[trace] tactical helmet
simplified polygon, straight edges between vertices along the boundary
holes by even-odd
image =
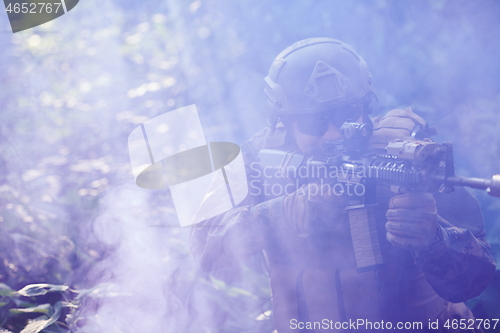
[[[309,38],[297,42],[288,47],[277,56],[269,70],[268,76],[264,79],[266,85],[265,90],[270,106],[268,122],[273,129],[278,118],[283,115],[289,115],[306,114],[326,111],[345,106],[366,98],[368,104],[370,96],[374,95],[372,88],[372,78],[365,61],[347,44],[338,40],[330,38]]]

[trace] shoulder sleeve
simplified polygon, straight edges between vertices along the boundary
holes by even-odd
[[[240,268],[241,264],[251,265],[252,258],[263,249],[262,232],[258,221],[253,215],[252,208],[261,202],[259,187],[259,165],[256,156],[263,147],[270,130],[264,129],[242,144],[241,150],[245,164],[249,192],[246,198],[237,207],[210,219],[200,222],[194,226],[191,233],[190,248],[192,254],[204,272],[209,272],[218,276],[228,282],[236,278],[241,272]]]
[[[417,254],[417,261],[421,266],[427,280],[441,297],[451,302],[461,302],[476,296],[482,292],[490,281],[495,271],[495,262],[490,253],[490,248],[485,239],[484,224],[478,201],[466,189],[457,187],[456,191],[451,193],[439,193],[435,194],[439,215],[438,238],[428,249]]]

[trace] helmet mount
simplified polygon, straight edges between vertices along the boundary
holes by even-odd
[[[322,61],[318,61],[308,82],[304,90],[304,94],[319,103],[322,103],[345,97],[346,89],[349,84],[349,79],[337,70]]]

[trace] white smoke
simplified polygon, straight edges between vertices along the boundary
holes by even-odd
[[[85,325],[77,332],[166,332],[169,325],[167,305],[168,301],[164,290],[169,278],[178,268],[178,263],[169,254],[168,250],[172,242],[178,242],[181,247],[187,246],[184,239],[179,238],[171,239],[168,234],[178,231],[171,228],[160,228],[151,226],[155,217],[149,205],[150,192],[139,188],[134,185],[123,185],[108,191],[101,201],[102,214],[93,221],[93,231],[101,245],[109,249],[104,259],[91,268],[89,276],[81,278],[93,280],[86,282],[95,286],[88,296],[97,306],[97,311],[85,308],[85,301],[79,317],[87,319]]]

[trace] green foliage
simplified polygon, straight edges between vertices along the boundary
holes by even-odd
[[[48,332],[68,332],[68,326],[62,320],[64,319],[62,315],[65,308],[70,310],[64,312],[70,317],[78,308],[79,301],[71,296],[76,292],[70,292],[68,286],[62,285],[38,284],[28,285],[17,291],[11,289],[3,283],[0,287],[0,322],[3,326],[14,332],[29,333]],[[63,297],[64,301],[57,301],[53,303],[40,303],[41,299],[37,296],[42,296],[49,293],[54,293],[58,294],[59,298]]]
[[[44,295],[48,293],[49,292],[60,291],[62,292],[67,290],[70,288],[67,286],[62,286],[46,284],[34,284],[25,287],[18,291],[18,293],[22,296],[27,296],[27,297]]]

